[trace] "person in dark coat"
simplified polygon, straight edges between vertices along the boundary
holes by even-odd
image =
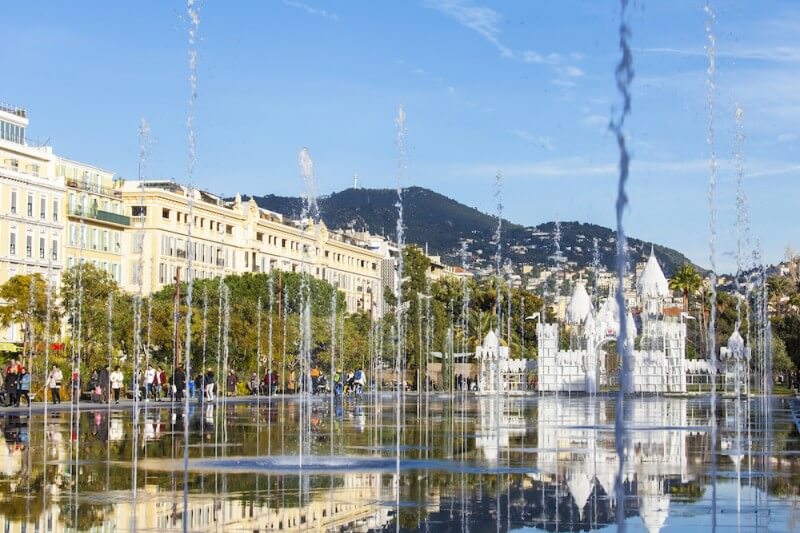
[[[108,403],[110,396],[110,369],[108,365],[106,365],[99,371],[98,378],[98,383],[101,389],[102,395],[102,403]]]
[[[173,383],[175,387],[176,393],[175,397],[176,401],[181,401],[183,398],[184,391],[186,384],[186,375],[182,365],[178,365],[174,373],[173,378]]]
[[[11,368],[6,376],[5,384],[7,399],[7,406],[19,406],[19,376],[16,367],[11,367]]]

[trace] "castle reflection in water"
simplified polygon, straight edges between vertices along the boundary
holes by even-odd
[[[393,531],[398,518],[403,531],[494,531],[525,527],[555,531],[597,530],[614,523],[617,504],[613,488],[619,466],[614,437],[614,397],[499,398],[433,399],[426,414],[416,412],[417,402],[407,404],[400,478],[384,461],[377,469],[367,458],[394,457],[395,432],[393,402],[360,406],[345,405],[331,429],[324,401],[313,404],[320,425],[313,429],[313,454],[327,456],[332,448],[342,468],[304,473],[271,469],[202,471],[189,466],[189,531]],[[129,412],[98,410],[82,413],[76,434],[68,412],[49,417],[46,430],[43,417],[5,416],[2,420],[5,443],[0,449],[0,513],[4,531],[115,530],[183,530],[182,416],[165,408],[144,409],[139,423],[136,493],[131,492],[133,431]],[[699,505],[709,496],[711,450],[709,405],[704,399],[648,398],[629,401],[623,478],[625,489],[624,511],[632,530],[669,531],[676,508]],[[238,457],[251,460],[269,453],[291,455],[297,451],[296,403],[267,406],[229,406],[225,418],[213,411],[194,409],[190,414],[192,461],[207,457],[237,465]],[[737,500],[723,503],[729,509],[752,509],[767,487],[763,470],[777,459],[765,459],[759,400],[749,404],[725,400],[718,411],[719,437],[716,447],[721,479],[748,490]],[[790,416],[776,408],[773,425],[784,432],[782,439],[798,450],[798,435]],[[781,469],[796,475],[800,469],[797,453],[782,453]],[[148,460],[174,460],[172,468],[153,468]],[[791,501],[772,498],[771,507],[791,506]],[[401,500],[399,516],[394,502]]]

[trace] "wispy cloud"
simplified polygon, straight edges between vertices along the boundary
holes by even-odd
[[[320,8],[317,8],[296,0],[281,0],[283,4],[295,8],[302,10],[311,15],[318,16],[337,22],[340,20],[338,15]]]
[[[561,54],[555,53],[544,54],[534,50],[515,50],[505,44],[501,39],[501,33],[500,24],[502,17],[500,13],[489,7],[474,4],[469,0],[425,0],[424,5],[440,12],[454,20],[464,27],[478,34],[492,46],[500,52],[501,57],[518,60],[527,63],[543,65],[554,67],[558,76],[553,83],[571,88],[575,83],[569,80],[583,76],[583,71],[576,66],[564,64],[564,58]],[[572,53],[568,56],[571,61],[579,61],[583,56],[578,53]]]
[[[780,46],[774,46],[772,47],[736,47],[717,51],[717,57],[744,60],[752,60],[770,62],[795,63],[800,62],[800,47]],[[656,54],[677,55],[697,57],[706,57],[707,53],[703,48],[650,47],[649,47],[639,49],[638,52]]]
[[[499,38],[500,32],[499,23],[501,18],[498,12],[488,7],[476,6],[465,0],[428,0],[424,3],[429,7],[437,10],[454,19],[463,26],[479,34],[500,52],[502,57],[512,57],[514,54],[513,50],[502,43]]]
[[[538,136],[527,130],[520,129],[513,132],[516,136],[528,142],[538,145],[548,152],[554,151],[555,147],[552,138],[548,136]]]
[[[501,169],[505,177],[530,179],[541,178],[562,178],[566,179],[595,178],[611,178],[616,176],[618,172],[617,161],[588,161],[582,157],[571,157],[528,163],[516,163],[510,164],[496,163],[471,165],[458,168],[457,171],[465,175],[483,177]],[[690,175],[705,175],[708,171],[708,159],[663,160],[633,159],[631,161],[631,176],[669,176],[673,178]],[[795,173],[800,174],[800,165],[790,162],[770,160],[750,161],[748,168],[754,169],[745,173],[745,179],[760,179]],[[718,163],[720,171],[733,176],[734,163],[733,159],[719,159]]]

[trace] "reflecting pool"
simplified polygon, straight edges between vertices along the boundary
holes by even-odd
[[[619,466],[614,439],[614,397],[537,397],[502,399],[467,396],[406,397],[401,409],[399,470],[395,396],[367,395],[362,402],[332,405],[327,397],[316,397],[304,406],[295,398],[232,399],[222,406],[193,404],[184,418],[182,406],[159,403],[142,404],[135,425],[132,406],[61,406],[44,416],[41,407],[0,413],[4,444],[0,449],[0,488],[3,531],[126,530],[184,530],[184,420],[188,420],[188,529],[194,531],[396,531],[398,523],[401,531],[586,531],[615,529],[614,479]],[[707,531],[712,525],[712,453],[717,456],[717,529],[728,531],[800,531],[800,403],[793,399],[720,400],[717,412],[718,442],[711,443],[711,410],[707,399],[653,398],[628,399],[624,507],[629,531]],[[300,409],[308,409],[308,427],[299,428]],[[308,452],[299,457],[301,439]]]

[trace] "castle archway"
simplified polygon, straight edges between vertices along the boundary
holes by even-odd
[[[598,367],[598,381],[599,389],[604,390],[618,390],[619,386],[619,378],[621,366],[621,362],[616,347],[617,337],[608,334],[595,345],[595,354],[597,355]]]

